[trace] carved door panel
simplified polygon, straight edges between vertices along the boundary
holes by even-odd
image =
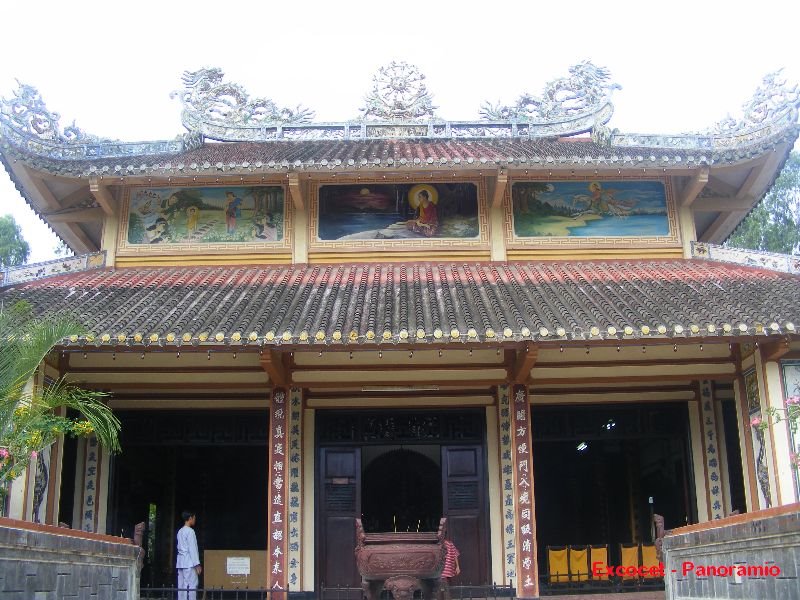
[[[355,597],[360,598],[360,577],[355,563],[354,550],[356,541],[355,532],[355,518],[361,515],[361,477],[360,448],[323,448],[319,451],[319,517],[317,555],[317,584],[316,589],[341,587],[358,588],[359,592]],[[337,595],[336,590],[330,590],[330,594]],[[340,594],[336,597],[348,597]]]
[[[489,567],[490,561],[487,537],[487,511],[484,450],[482,445],[467,445],[463,446],[442,446],[443,513],[448,519],[448,529],[450,538],[459,550],[461,574],[452,580],[452,584],[482,584],[489,583]]]

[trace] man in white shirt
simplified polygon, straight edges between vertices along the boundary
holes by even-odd
[[[200,562],[196,536],[193,528],[196,521],[196,514],[190,511],[183,511],[182,516],[185,525],[177,532],[177,552],[176,565],[178,577],[178,600],[196,600],[196,591],[198,584],[198,577],[202,570]]]

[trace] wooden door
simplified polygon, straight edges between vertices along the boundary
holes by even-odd
[[[361,477],[360,448],[321,447],[319,453],[319,478],[318,527],[319,541],[317,547],[317,590],[341,587],[358,588],[359,592],[355,597],[360,598],[360,578],[355,561],[354,550],[356,542],[355,529],[355,519],[361,515]],[[331,597],[348,597],[331,590]]]
[[[484,450],[482,445],[442,446],[443,511],[448,520],[449,537],[460,551],[460,560],[461,574],[452,580],[454,585],[479,584],[488,584],[490,559],[487,537],[487,511]]]

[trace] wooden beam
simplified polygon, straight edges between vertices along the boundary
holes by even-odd
[[[777,361],[785,356],[790,350],[791,346],[789,338],[787,337],[781,339],[759,344],[762,357],[765,361]]]
[[[262,368],[267,372],[271,384],[281,386],[289,385],[291,382],[291,375],[287,370],[283,360],[283,355],[279,352],[274,350],[264,351],[260,361]]]
[[[693,205],[694,212],[719,212],[742,211],[749,211],[753,206],[756,200],[751,196],[746,196],[739,198],[734,196],[730,197],[718,197],[704,198],[700,200]]]
[[[729,196],[733,197],[739,192],[739,188],[720,179],[714,175],[710,173],[708,183],[708,187],[721,196]]]
[[[511,382],[521,384],[527,382],[531,371],[536,363],[538,356],[538,347],[530,342],[526,342],[518,352],[515,364],[511,376]]]
[[[493,208],[501,205],[508,181],[508,174],[503,169],[499,169],[494,177],[495,183],[494,181],[492,200],[491,205]]]
[[[288,181],[289,190],[296,210],[304,210],[305,203],[304,200],[303,187],[298,173],[290,173]]]
[[[89,181],[90,183],[89,188],[96,201],[107,215],[115,215],[114,204],[114,200],[107,186],[99,181],[98,177],[90,177]]]
[[[49,222],[54,223],[85,222],[89,222],[102,220],[105,214],[102,208],[89,208],[87,209],[81,209],[52,213],[44,215]]]
[[[91,193],[87,188],[83,186],[59,199],[59,202],[62,209],[69,208],[78,204],[85,203],[88,199],[94,204],[94,200]]]
[[[702,234],[698,236],[698,241],[713,243],[722,243],[741,221],[746,215],[746,211],[733,211],[720,214],[708,228]]]
[[[43,179],[23,165],[20,169],[15,169],[15,173],[23,186],[35,192],[41,202],[33,204],[36,211],[42,213],[58,210],[60,206],[58,201]],[[100,249],[78,225],[71,223],[65,223],[55,231],[77,254],[96,252]]]
[[[692,206],[692,204],[709,181],[709,167],[702,167],[692,176],[685,186],[681,195],[681,204],[686,207]]]

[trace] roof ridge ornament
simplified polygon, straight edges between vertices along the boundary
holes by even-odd
[[[0,125],[4,129],[10,128],[19,138],[36,139],[56,145],[114,142],[114,140],[99,137],[85,132],[75,125],[74,121],[62,130],[60,124],[60,113],[49,111],[36,87],[22,83],[17,79],[18,88],[14,93],[14,97],[10,99],[0,97]]]
[[[223,81],[224,73],[220,68],[202,68],[195,71],[185,71],[183,75],[184,90],[175,91],[170,94],[171,98],[178,97],[183,104],[182,123],[189,131],[206,133],[218,129],[223,131],[233,128],[252,128],[258,130],[263,127],[271,127],[289,124],[300,124],[311,123],[315,111],[298,105],[295,109],[278,107],[275,102],[267,98],[252,98],[240,84]]]
[[[373,77],[373,87],[365,98],[366,106],[360,109],[362,121],[400,122],[417,122],[436,119],[435,111],[437,107],[433,105],[433,99],[424,82],[426,77],[416,66],[403,61],[393,61],[379,69]]]
[[[613,113],[611,95],[614,90],[621,89],[620,84],[608,83],[611,74],[608,69],[594,65],[590,60],[585,60],[568,68],[570,76],[554,79],[547,83],[539,97],[524,92],[514,105],[493,105],[487,101],[482,104],[480,114],[483,119],[494,121],[511,121],[540,124],[557,123],[567,120],[573,120],[577,117],[599,113],[609,106],[611,110],[601,123],[607,122]]]
[[[800,107],[800,89],[798,85],[789,86],[787,80],[781,76],[783,69],[779,69],[764,76],[761,83],[756,89],[752,97],[743,104],[743,116],[737,120],[729,115],[701,133],[716,135],[734,135],[760,129],[770,123],[776,123],[789,117],[790,121],[797,122],[797,114]]]

